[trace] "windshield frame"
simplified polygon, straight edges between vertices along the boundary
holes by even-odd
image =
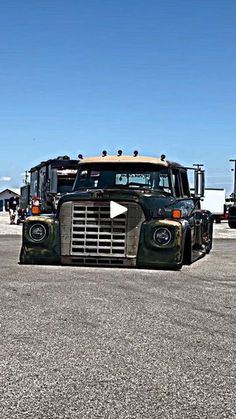
[[[170,194],[173,194],[172,176],[169,168],[161,165],[156,165],[144,163],[94,163],[80,164],[73,188],[73,191],[94,189],[97,190],[105,189],[141,190],[146,190],[154,192],[162,192]],[[120,177],[124,176],[125,181],[125,176],[129,177],[139,177],[144,179],[146,174],[146,180],[149,176],[149,181],[154,183],[148,185],[142,182],[116,183],[114,181],[120,174]],[[161,179],[164,183],[164,177],[167,181],[167,185],[163,185],[157,184]],[[105,178],[109,179],[109,174],[113,182],[110,184],[105,182]],[[88,175],[83,182],[81,176],[83,172]],[[94,179],[92,179],[91,172],[95,172],[93,174]],[[95,179],[97,171],[97,180]]]

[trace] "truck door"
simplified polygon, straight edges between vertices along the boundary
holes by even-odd
[[[188,223],[189,227],[191,231],[191,236],[192,248],[199,239],[199,214],[195,211],[198,209],[197,204],[191,197],[187,174],[186,170],[174,169],[172,172],[173,186],[175,194],[177,200],[176,207],[182,210],[183,217]]]

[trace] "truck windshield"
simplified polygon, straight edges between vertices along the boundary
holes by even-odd
[[[75,180],[75,175],[71,174],[73,175],[67,176],[61,176],[63,175],[58,176],[58,182],[57,189],[57,193],[63,194],[71,191]]]
[[[170,193],[172,192],[170,177],[168,169],[162,166],[157,166],[146,164],[121,164],[113,163],[115,164],[105,163],[107,164],[93,165],[87,165],[83,164],[79,169],[75,184],[73,190],[84,189],[109,189],[114,188],[127,189],[143,189],[158,190]]]

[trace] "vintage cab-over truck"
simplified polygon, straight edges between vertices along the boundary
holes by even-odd
[[[204,193],[204,171],[200,168],[194,169],[195,177],[195,193],[191,195],[187,176],[188,168],[166,160],[164,154],[160,158],[140,156],[135,151],[133,156],[123,156],[120,150],[117,156],[108,156],[104,151],[102,156],[80,159],[78,171],[72,192],[65,195],[59,200],[56,214],[47,214],[29,217],[23,226],[23,238],[20,256],[20,264],[60,264],[65,265],[154,268],[179,269],[185,264],[189,264],[210,252],[212,245],[212,236],[213,220],[210,211],[200,209],[200,199]],[[118,214],[111,214],[111,204],[118,206]]]

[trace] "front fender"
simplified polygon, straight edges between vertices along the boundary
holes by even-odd
[[[137,260],[137,265],[140,267],[164,268],[177,269],[182,267],[183,260],[185,233],[187,228],[187,223],[180,220],[177,221],[173,220],[166,219],[162,220],[153,220],[144,222],[141,228],[140,237]],[[161,246],[156,243],[153,237],[155,230],[159,227],[166,227],[171,232],[172,238],[169,244]]]
[[[59,226],[59,222],[57,218],[53,215],[41,216],[34,216],[28,217],[23,226],[22,241],[22,245],[20,253],[20,264],[60,264],[60,247]],[[36,242],[31,238],[29,233],[30,227],[35,224],[42,224],[46,228],[47,234],[45,238],[41,241]]]

